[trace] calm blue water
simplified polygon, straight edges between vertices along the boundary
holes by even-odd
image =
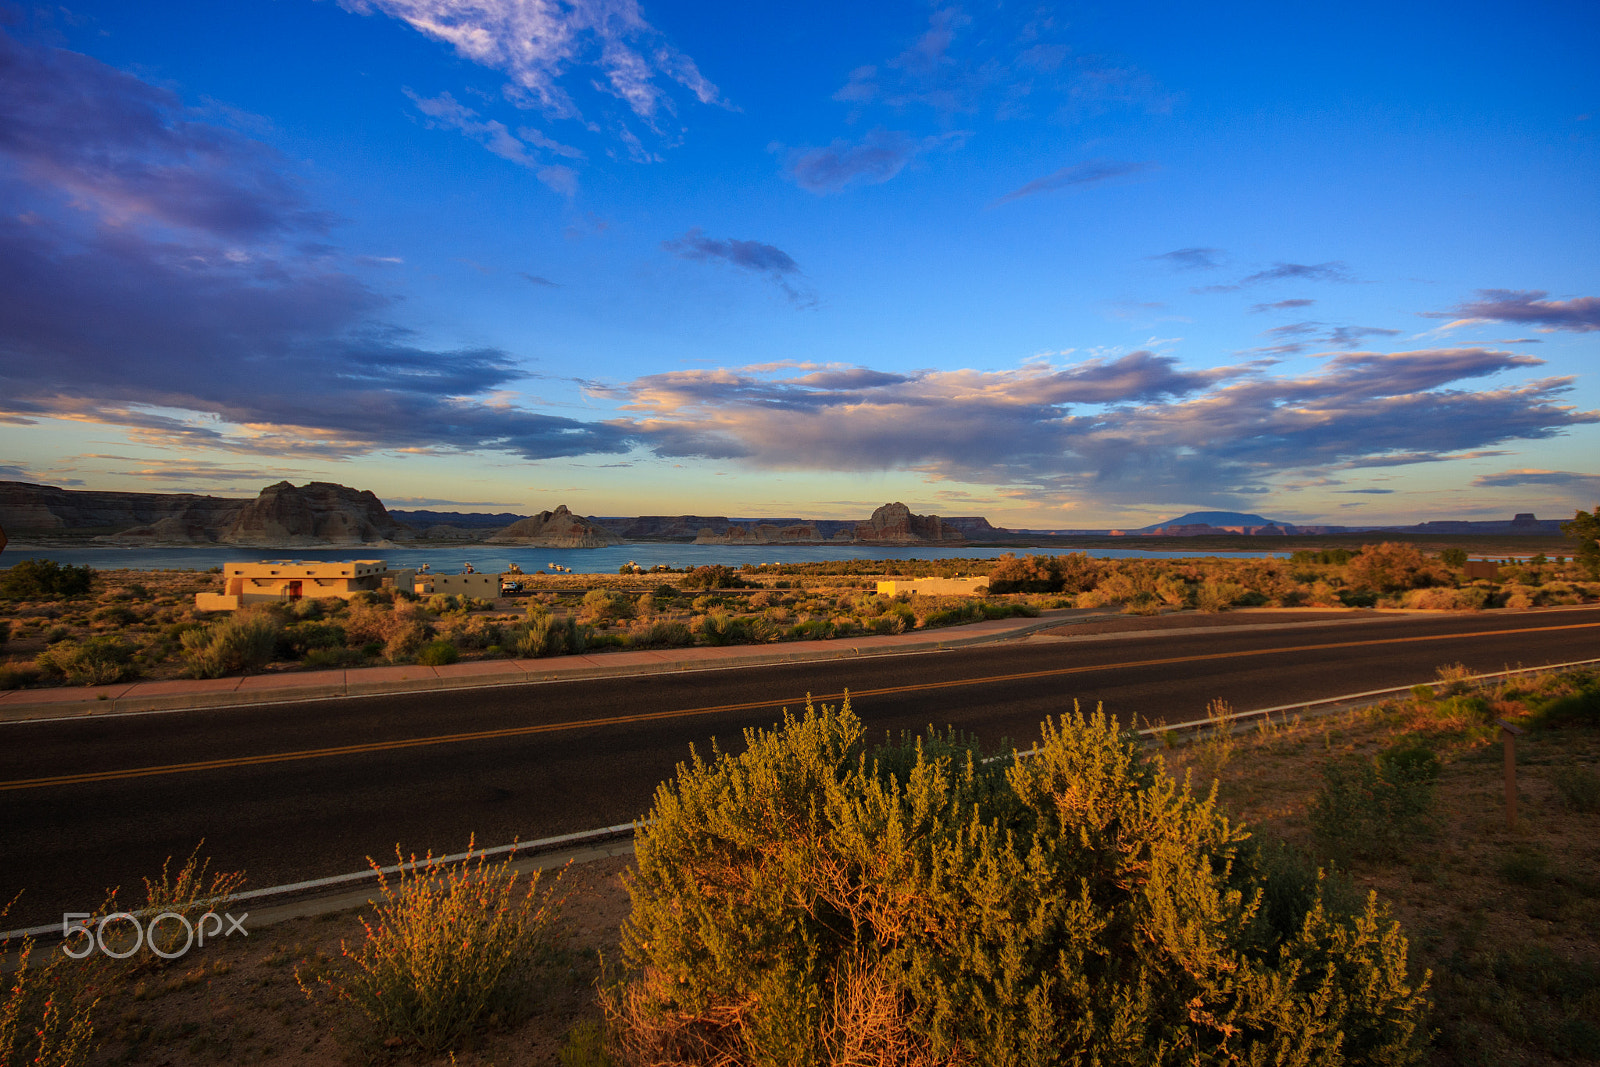
[[[720,563],[737,568],[744,564],[808,562],[842,560],[993,558],[1008,550],[1021,554],[1060,554],[1063,549],[1030,549],[855,546],[826,544],[813,546],[746,546],[639,543],[596,549],[561,549],[471,545],[442,548],[362,548],[278,550],[228,547],[169,548],[127,548],[105,547],[42,550],[6,549],[0,556],[0,568],[29,558],[48,558],[64,564],[87,565],[97,569],[207,569],[227,563],[289,558],[319,561],[383,558],[394,568],[420,567],[425,562],[436,573],[456,573],[467,562],[480,572],[502,572],[515,562],[527,574],[559,563],[577,573],[615,573],[628,560],[646,568],[663,563],[678,568]],[[1199,553],[1121,549],[1091,549],[1087,554],[1100,558],[1181,558]],[[1287,552],[1207,552],[1222,558],[1287,558]]]

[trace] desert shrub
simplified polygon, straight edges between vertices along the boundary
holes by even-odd
[[[46,600],[89,594],[97,577],[96,572],[88,566],[63,565],[48,559],[21,560],[0,573],[0,598],[16,600]]]
[[[448,638],[459,649],[482,649],[503,643],[504,629],[501,623],[490,617],[478,615],[474,616],[456,616],[442,622],[438,628],[440,636]]]
[[[682,621],[670,620],[658,620],[647,623],[637,623],[628,632],[628,644],[633,647],[678,647],[692,645],[694,641],[694,636],[689,626]]]
[[[416,654],[416,662],[422,665],[431,666],[440,666],[452,664],[459,660],[459,651],[454,644],[447,640],[437,639],[421,647]]]
[[[569,617],[544,614],[529,618],[526,629],[515,638],[514,646],[518,656],[530,658],[542,657],[582,652],[585,646],[585,632]]]
[[[55,952],[43,953],[44,963],[35,956],[33,941],[25,939],[16,949],[16,956],[0,989],[0,1066],[39,1065],[43,1067],[81,1067],[95,1050],[93,1012],[98,1001],[78,978],[83,968],[75,968],[67,957]],[[0,949],[10,951],[13,947],[9,942],[0,942]]]
[[[1600,579],[1600,505],[1591,512],[1576,510],[1574,520],[1562,525],[1562,530],[1573,543],[1574,551],[1573,564],[1590,579]]]
[[[158,877],[143,877],[144,900],[139,904],[119,901],[115,889],[87,922],[118,952],[132,949],[128,935],[133,932],[130,925],[111,923],[99,930],[98,918],[127,910],[144,917],[144,933],[137,952],[127,959],[127,964],[145,970],[167,966],[188,941],[190,934],[183,924],[166,920],[152,924],[151,917],[170,912],[190,921],[192,927],[206,910],[222,913],[230,899],[245,883],[245,875],[238,871],[211,871],[210,860],[201,856],[202,840],[181,865],[174,868],[171,855],[164,861]]]
[[[1468,553],[1462,548],[1446,548],[1439,552],[1438,557],[1441,563],[1448,567],[1457,570],[1463,569],[1468,561]]]
[[[277,652],[280,657],[288,659],[298,659],[315,649],[342,648],[347,642],[346,630],[338,624],[304,621],[289,625],[280,632],[277,641]]]
[[[462,597],[456,594],[447,594],[437,593],[429,596],[425,603],[426,609],[436,615],[441,615],[465,610]]]
[[[319,987],[353,1006],[366,1018],[379,1042],[394,1041],[432,1054],[454,1048],[494,1014],[506,1018],[525,1012],[542,963],[550,957],[559,904],[540,888],[540,872],[534,871],[523,883],[508,862],[489,863],[481,853],[464,864],[446,865],[429,855],[419,862],[415,856],[393,881],[378,868],[380,899],[374,902],[372,916],[361,919],[366,935],[358,947],[341,946],[345,968],[311,982],[297,974],[309,996]]]
[[[363,651],[342,647],[310,649],[305,655],[303,662],[308,667],[323,669],[357,666],[364,662],[366,657]]]
[[[1196,603],[1199,610],[1209,613],[1221,612],[1237,603],[1247,592],[1244,586],[1234,582],[1214,580],[1206,580],[1199,584],[1196,594]]]
[[[204,628],[185,631],[181,638],[188,675],[199,678],[219,678],[231,673],[258,668],[273,660],[281,627],[275,616],[263,613],[245,613],[241,612],[213,623]]]
[[[1437,563],[1428,559],[1415,547],[1406,543],[1384,542],[1377,545],[1364,545],[1360,553],[1350,560],[1347,569],[1351,582],[1361,588],[1382,593],[1390,593],[1444,583],[1446,578]]]
[[[124,605],[114,604],[99,608],[90,613],[90,620],[97,622],[103,622],[115,626],[127,626],[137,621],[138,617],[133,611]]]
[[[62,676],[71,684],[88,686],[112,684],[138,674],[132,661],[136,648],[129,642],[116,636],[95,636],[78,643],[64,641],[53,645],[35,659],[37,667],[48,674]]]
[[[1330,762],[1324,769],[1324,785],[1314,797],[1308,819],[1319,842],[1334,858],[1393,859],[1424,829],[1432,806],[1435,784],[1439,771],[1439,760],[1432,751],[1415,743],[1391,749],[1371,759],[1352,758]]]
[[[1155,594],[1165,605],[1176,608],[1181,608],[1190,602],[1192,594],[1189,584],[1176,575],[1164,575],[1156,580]]]
[[[696,617],[691,628],[703,644],[715,646],[752,643],[755,635],[749,620],[719,611]]]
[[[789,717],[774,731],[747,731],[744,752],[694,758],[657,791],[651,821],[640,826],[622,949],[629,972],[606,996],[614,1039],[626,1062],[692,1064],[948,1064],[1413,1063],[1421,1059],[1425,998],[1406,973],[1407,941],[1372,897],[1351,917],[1328,908],[1321,878],[1301,879],[1266,906],[1272,870],[1215,804],[1174,781],[1107,717],[1074,715],[1049,723],[1033,758],[984,761],[975,746],[958,738],[919,738],[870,753],[849,705]]]
[[[635,612],[634,603],[631,597],[605,589],[594,589],[587,592],[582,600],[578,616],[578,621],[588,624],[614,621],[633,617]]]
[[[1486,589],[1468,586],[1461,588],[1441,588],[1417,589],[1408,591],[1401,600],[1402,606],[1412,609],[1433,610],[1480,611],[1488,604],[1489,595]]]
[[[1101,568],[1083,552],[1060,556],[1026,555],[1019,558],[1010,553],[1003,554],[989,574],[989,590],[995,594],[1022,592],[1040,593],[1079,592],[1092,588],[1098,579]]]
[[[40,675],[41,671],[35,664],[17,663],[0,663],[0,691],[23,688],[36,682]]]
[[[685,575],[681,583],[682,588],[693,589],[743,588],[746,583],[729,567],[719,564],[696,567]]]

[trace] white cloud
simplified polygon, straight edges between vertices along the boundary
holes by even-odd
[[[593,83],[625,103],[634,114],[648,122],[671,103],[666,89],[658,83],[658,76],[685,87],[702,103],[720,103],[719,90],[702,75],[693,60],[662,40],[633,0],[343,0],[345,8],[365,14],[375,10],[402,20],[421,33],[452,46],[461,57],[508,76],[507,96],[518,104],[537,107],[557,118],[578,118],[581,110],[561,82],[571,68],[582,65],[597,67],[603,80]]]

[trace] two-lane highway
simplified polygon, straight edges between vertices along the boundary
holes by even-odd
[[[487,846],[626,822],[647,811],[655,787],[695,745],[708,754],[712,736],[738,747],[743,729],[773,724],[783,706],[798,711],[808,692],[831,704],[848,688],[856,711],[875,733],[953,724],[990,741],[1032,742],[1044,717],[1100,702],[1119,717],[1171,723],[1201,717],[1209,700],[1222,698],[1241,710],[1427,681],[1439,665],[1460,662],[1479,672],[1600,657],[1600,609],[1550,611],[1371,619],[1226,631],[1154,631],[1068,640],[1033,640],[889,657],[186,712],[0,725],[0,901],[25,890],[7,925],[38,925],[97,905],[106,886],[123,885],[125,897],[169,855],[183,856],[201,840],[216,867],[245,870],[254,887],[352,871],[395,850],[451,852],[464,848],[470,833]]]

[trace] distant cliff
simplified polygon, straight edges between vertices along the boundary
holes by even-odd
[[[971,517],[958,520],[964,527],[933,516],[915,516],[905,504],[897,502],[880,506],[867,521],[776,519],[731,523],[726,520],[717,525],[707,524],[698,530],[694,544],[791,544],[848,542],[902,544],[938,542],[960,543],[967,540],[1005,536],[1005,532],[994,528],[983,517]]]
[[[64,489],[60,487],[12,481],[0,481],[0,522],[15,538],[37,533],[110,533],[170,520],[168,527],[192,532],[227,529],[248,500],[186,494],[166,494]]]
[[[416,536],[411,528],[394,520],[374,494],[330,483],[313,482],[299,488],[285,481],[265,488],[255,500],[180,494],[159,494],[71,490],[29,483],[0,482],[0,521],[17,537],[83,535],[107,542],[168,545],[229,544],[268,547],[300,547],[371,543]]]
[[[589,548],[620,544],[621,540],[604,528],[589,520],[572,514],[565,505],[559,505],[553,512],[547,511],[515,522],[498,531],[486,539],[486,543],[558,548]]]

